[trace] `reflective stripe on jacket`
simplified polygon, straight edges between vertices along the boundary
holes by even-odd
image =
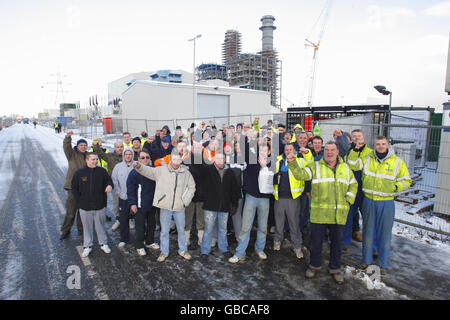
[[[312,223],[325,224],[334,224],[345,225],[350,206],[354,203],[356,196],[358,184],[351,169],[341,158],[338,158],[338,163],[334,169],[322,159],[310,164],[304,168],[300,168],[296,161],[289,163],[289,167],[296,179],[307,180],[312,180],[311,199],[311,211],[310,220]]]
[[[296,199],[303,193],[305,186],[304,180],[299,180],[295,178],[290,168],[288,170],[290,189],[291,189],[292,199]],[[309,162],[308,162],[312,156],[311,152],[309,150],[308,154],[305,154],[306,158],[296,158],[296,162],[297,162],[300,168],[304,168]],[[283,155],[280,155],[276,164],[276,173],[278,173],[280,169],[280,165],[281,161],[287,161],[283,157]],[[278,184],[274,184],[274,191],[273,193],[275,200],[278,200]]]
[[[390,148],[387,155],[383,160],[378,159],[374,151],[370,152],[366,157],[360,157],[357,159],[352,159],[349,153],[349,160],[353,161],[356,164],[350,166],[354,168],[353,170],[362,170],[362,190],[367,197],[375,201],[393,200],[397,193],[405,190],[409,188],[412,182],[408,169],[404,161],[397,156]]]

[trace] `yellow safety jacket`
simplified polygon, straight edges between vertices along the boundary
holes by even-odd
[[[303,180],[312,180],[311,197],[311,210],[310,219],[311,223],[324,224],[332,224],[345,225],[347,220],[347,216],[351,205],[354,203],[358,187],[358,184],[354,176],[353,172],[340,156],[338,162],[335,168],[326,163],[324,158],[309,164],[306,168],[301,168],[295,161],[288,164],[296,179]]]
[[[108,171],[108,163],[104,160],[99,158],[98,161],[98,162],[97,166],[101,166],[103,168]],[[93,147],[92,147],[87,151],[90,152],[94,152]],[[109,153],[109,150],[107,149],[105,149],[105,153]]]
[[[362,170],[362,189],[365,196],[375,201],[380,201],[393,200],[397,193],[405,190],[409,188],[412,182],[408,169],[404,161],[398,157],[390,148],[387,155],[383,160],[378,159],[374,151],[370,152],[367,156],[355,158],[355,154],[349,154],[349,161],[352,161],[353,165],[349,163],[353,170]]]
[[[347,155],[346,155],[344,160],[347,162],[354,171],[359,171],[354,169],[357,168],[354,166],[357,166],[357,159],[360,158],[366,158],[369,154],[373,152],[373,150],[366,145],[362,150],[358,152],[353,149],[351,149]]]
[[[123,144],[124,148],[131,147],[132,147],[132,142],[130,141],[131,142],[127,145],[124,141]]]
[[[289,178],[289,182],[292,195],[292,199],[296,199],[302,194],[304,190],[305,184],[304,180],[297,180],[294,176],[290,169],[288,170]],[[305,156],[304,154],[304,158],[297,158],[296,161],[301,169],[303,168],[310,162],[306,161],[312,158],[312,154],[310,150]],[[282,161],[287,161],[283,157],[283,155],[280,155],[276,164],[276,173],[278,173],[280,169],[280,165]],[[278,184],[274,184],[274,191],[273,193],[275,200],[278,200]]]

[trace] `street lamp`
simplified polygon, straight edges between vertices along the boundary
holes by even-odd
[[[196,39],[200,38],[202,34],[198,34],[198,35],[191,39],[188,39],[188,41],[193,41],[193,116],[194,118],[196,114],[195,105],[195,47]]]
[[[392,96],[392,92],[387,90],[385,86],[378,85],[373,87],[380,93],[384,95],[389,95],[389,124],[391,124],[391,112]],[[390,127],[388,127],[387,134],[388,141],[390,138]]]

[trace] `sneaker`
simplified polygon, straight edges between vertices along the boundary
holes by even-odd
[[[228,263],[229,262],[234,264],[240,261],[246,260],[245,259],[245,257],[241,258],[236,256],[235,254],[233,257],[232,255],[232,257],[228,259]]]
[[[106,253],[108,254],[111,253],[111,250],[107,244],[104,244],[100,246],[101,250],[102,250]]]
[[[115,231],[119,229],[120,225],[120,224],[119,220],[116,220],[112,226],[112,231]]]
[[[125,242],[121,242],[118,244],[118,248],[123,248],[124,247],[126,243]]]
[[[303,259],[304,257],[304,255],[301,249],[299,247],[298,249],[294,249],[294,253],[295,252],[297,258],[299,259]]]
[[[181,253],[178,254],[186,260],[191,260],[192,258],[189,252],[187,251],[185,251]]]
[[[168,256],[169,255],[167,255],[163,253],[161,253],[157,259],[157,262],[164,262]]]
[[[336,282],[336,283],[341,284],[345,283],[344,282],[344,276],[342,272],[340,270],[339,272],[333,273],[332,274],[333,277]]]
[[[261,252],[256,252],[259,257],[261,260],[265,260],[267,259],[267,255],[263,252],[265,251],[259,251]]]
[[[144,248],[139,248],[141,249],[137,249],[137,252],[139,256],[145,256],[146,254],[146,252]]]
[[[92,248],[91,247],[87,247],[86,249],[85,247],[82,253],[82,257],[87,257],[90,253],[92,250]]]
[[[363,240],[360,232],[358,231],[356,231],[352,233],[352,239],[358,242],[362,242]]]
[[[281,242],[279,242],[275,241],[274,244],[273,250],[276,251],[280,251],[281,247]]]
[[[151,249],[156,250],[160,249],[160,247],[157,243],[153,243],[149,245],[146,245],[146,247]]]
[[[129,222],[129,229],[135,229],[135,220],[134,219],[130,219]]]
[[[306,277],[306,278],[310,279],[315,277],[316,275],[317,270],[315,270],[309,267],[306,271],[305,275]]]

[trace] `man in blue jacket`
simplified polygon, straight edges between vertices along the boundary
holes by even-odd
[[[127,181],[127,197],[131,212],[135,214],[136,224],[135,228],[136,234],[135,244],[137,252],[140,256],[145,256],[146,252],[144,248],[144,238],[145,240],[145,246],[154,250],[159,250],[159,245],[154,240],[154,235],[156,222],[155,217],[156,213],[156,209],[153,205],[152,206],[155,188],[155,182],[143,176],[133,169],[128,176]],[[138,156],[138,161],[143,165],[150,166],[150,154],[146,151],[141,151]]]

